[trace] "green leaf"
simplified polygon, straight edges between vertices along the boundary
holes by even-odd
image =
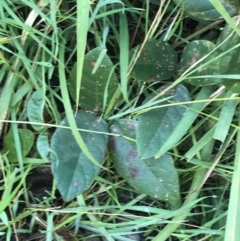
[[[98,111],[103,109],[103,104],[104,98],[108,98],[106,102],[107,104],[114,94],[118,86],[118,81],[116,76],[113,72],[112,76],[111,74],[114,66],[110,59],[108,55],[102,56],[104,50],[99,47],[92,50],[86,54],[84,60],[82,78],[81,82],[80,97],[80,101],[79,105],[80,105],[82,109],[91,110],[96,110]],[[76,101],[76,79],[77,65],[75,64],[70,74],[69,89],[72,98]],[[98,61],[100,55],[101,57],[101,62]],[[96,63],[99,66],[96,70]],[[97,72],[92,73],[94,69]]]
[[[22,156],[25,157],[33,146],[34,139],[34,135],[30,130],[26,129],[18,129],[19,131],[20,144],[21,146]],[[15,144],[13,132],[10,128],[10,130],[6,136],[4,138],[4,144],[3,153],[7,153],[8,152],[7,156],[10,161],[15,162],[17,161],[16,142]]]
[[[132,74],[136,79],[143,81],[148,81],[148,82],[164,80],[171,78],[174,74],[177,60],[177,55],[175,51],[171,45],[166,42],[157,40],[151,40],[146,43],[133,69]],[[136,54],[139,49],[141,45],[139,45],[133,49],[132,49],[130,53],[131,57],[136,57]]]
[[[100,167],[92,163],[81,150],[74,137],[71,130],[69,129],[59,127],[52,136],[51,143],[51,152],[50,157],[52,161],[52,171],[58,188],[64,200],[69,201],[89,188],[93,181],[100,171]],[[92,132],[91,131],[108,133],[108,128],[106,122],[95,115],[82,110],[76,113],[75,120],[79,129],[83,129],[86,131],[80,131],[82,137],[89,151],[98,163],[102,164],[106,152],[108,139],[107,135]],[[61,125],[65,128],[69,126],[67,119],[63,118]]]
[[[191,127],[201,111],[204,109],[205,101],[202,101],[208,99],[212,92],[213,92],[213,88],[209,87],[202,87],[195,99],[191,104],[188,109],[185,115],[184,116],[174,129],[171,134],[161,147],[158,152],[155,156],[155,158],[157,158],[161,156],[165,153],[172,148],[177,145],[177,144],[183,137],[188,131]]]
[[[220,58],[220,66],[225,66],[223,74],[240,74],[240,54],[239,56],[240,47],[239,42],[240,44],[240,37],[232,28],[228,23],[223,29],[220,34],[217,40],[217,45],[220,45],[219,49],[222,53],[226,52],[222,58]],[[227,88],[230,91],[234,93],[240,93],[240,81],[236,79],[223,79],[222,82]],[[239,25],[239,16],[236,16],[232,19],[235,21],[236,25]]]
[[[33,122],[44,123],[43,113],[44,105],[45,102],[42,95],[39,91],[35,91],[31,96],[28,101],[27,104],[27,116],[30,122]],[[36,131],[40,131],[44,129],[46,127],[37,125],[32,125],[32,126]]]
[[[238,93],[239,95],[240,91],[240,80],[232,79],[223,79],[222,82],[223,85],[226,86],[227,89],[233,93]]]
[[[154,198],[168,202],[174,209],[180,207],[181,202],[178,179],[178,175],[174,166],[173,161],[170,155],[166,154],[157,159],[151,158],[143,160],[138,155],[135,139],[136,137],[136,130],[138,127],[137,121],[126,119],[121,119],[110,127],[110,131],[115,134],[119,134],[122,136],[110,136],[110,153],[112,154],[114,165],[117,171],[128,183],[139,191],[148,195]],[[125,139],[125,137],[129,138],[134,140]]]
[[[48,132],[46,131],[42,131],[38,136],[36,146],[37,144],[37,149],[42,159],[46,159],[46,158],[49,153],[50,147],[49,148]]]
[[[226,51],[239,44],[240,38],[240,37],[232,28],[228,23],[222,30],[217,40],[216,45],[220,45],[219,48],[222,52]],[[226,54],[225,56],[224,54],[224,58],[220,59],[223,61],[222,67],[224,65],[227,65],[227,68],[232,68],[232,66],[228,66],[231,59],[235,52],[239,52],[238,48],[236,49],[234,49]],[[236,16],[232,18],[236,24],[237,25],[239,25],[239,16]],[[235,64],[234,67],[236,66]],[[227,61],[229,62],[226,62]]]
[[[137,146],[140,157],[144,159],[149,158],[154,156],[169,137],[183,116],[186,112],[187,108],[178,105],[160,108],[156,108],[149,111],[140,115],[139,116],[139,126],[137,130]],[[178,85],[177,87],[169,91],[164,95],[160,98],[164,98],[168,96],[174,96],[171,101],[175,103],[189,101],[190,99],[188,91],[183,85]],[[152,93],[154,94],[149,95],[145,101],[146,102],[156,96],[156,93]],[[157,92],[161,92],[168,86],[166,85],[157,90]],[[170,102],[165,102],[166,104]]]
[[[182,74],[192,66],[196,64],[196,65],[190,72],[195,69],[194,73],[190,74],[184,81],[192,85],[197,86],[201,86],[212,85],[220,82],[221,80],[217,78],[190,78],[192,77],[196,77],[204,75],[209,75],[220,74],[223,70],[221,66],[220,67],[219,59],[212,60],[216,58],[219,53],[220,52],[216,51],[212,53],[208,56],[206,57],[207,54],[215,48],[215,44],[209,41],[205,40],[199,40],[197,41],[193,41],[187,44],[184,50],[180,63],[180,67],[179,74]],[[200,59],[205,58],[197,64],[195,63],[200,60]],[[208,61],[212,61],[208,63],[207,64]]]
[[[209,1],[210,0],[200,0],[202,1],[196,0],[174,0],[175,3],[180,5],[185,12],[188,12],[186,13],[202,20],[215,20],[223,17],[219,14],[219,13]],[[232,15],[236,12],[236,8],[232,5],[233,1],[229,1],[223,0],[218,4],[222,4],[229,14]]]

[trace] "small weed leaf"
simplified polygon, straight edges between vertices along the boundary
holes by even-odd
[[[232,28],[228,23],[223,29],[217,40],[217,45],[220,45],[219,50],[224,53],[224,52],[229,50],[233,47],[232,51],[229,52],[223,56],[220,60],[220,66],[225,66],[224,70],[225,68],[224,74],[240,74],[240,56],[239,54],[240,50],[240,46],[236,47],[240,42],[240,37]],[[240,81],[237,79],[223,79],[222,82],[227,88],[229,90],[234,93],[240,93]],[[233,19],[239,27],[240,22],[239,20],[240,16],[235,16]]]
[[[179,208],[181,201],[179,191],[179,187],[178,176],[172,160],[171,156],[167,154],[158,159],[151,158],[143,160],[139,157],[136,146],[135,137],[136,139],[136,130],[138,126],[137,121],[126,119],[121,119],[110,127],[110,131],[115,134],[119,134],[122,136],[110,136],[110,150],[116,170],[130,185],[139,191],[148,195],[154,198],[168,202],[173,208]],[[126,139],[125,137],[129,138],[131,139]]]
[[[49,151],[49,144],[48,133],[47,131],[44,131],[40,132],[38,136],[36,145],[37,147],[38,152],[40,155],[42,159],[46,159],[48,155]]]
[[[92,73],[95,66],[99,57],[103,51],[100,47],[99,47],[92,50],[85,55],[83,69],[81,84],[80,95],[80,104],[81,108],[87,110],[91,110],[102,111],[103,107],[104,98],[106,98],[106,103],[109,103],[109,101],[112,97],[118,87],[118,81],[115,73],[111,74],[114,66],[107,54],[104,56],[96,72]],[[76,84],[77,64],[75,64],[70,74],[69,89],[72,98],[76,101]]]
[[[177,56],[175,51],[171,45],[166,42],[157,40],[151,40],[146,43],[134,67],[132,72],[132,76],[141,81],[145,81],[149,82],[165,80],[170,78],[174,75],[176,68]],[[140,45],[131,50],[130,54],[131,58],[135,57],[140,48]]]
[[[44,105],[45,101],[44,101],[43,97],[39,91],[35,91],[31,96],[29,99],[29,101],[27,103],[27,116],[30,122],[33,122],[44,123],[43,114]],[[44,126],[36,125],[32,125],[32,126],[36,131],[40,131],[46,128]]]
[[[197,65],[188,72],[190,72],[194,71],[195,72],[191,74],[187,76],[187,77],[184,81],[192,85],[197,86],[201,86],[212,85],[220,82],[221,80],[217,78],[202,78],[200,77],[204,75],[210,75],[219,74],[223,71],[220,66],[219,59],[213,60],[213,59],[217,57],[219,53],[220,52],[216,51],[212,53],[198,64],[196,64],[196,62],[206,56],[211,51],[215,48],[215,44],[209,41],[205,40],[201,40],[197,41],[194,41],[187,44],[183,53],[182,58],[180,62],[180,67],[179,74],[181,75],[182,74],[192,66],[195,64]],[[206,63],[210,61],[212,60],[213,61],[208,64],[207,65]],[[197,77],[199,76],[200,78],[190,78],[193,77]]]
[[[26,129],[18,129],[19,139],[20,137],[20,143],[19,143],[21,150],[23,158],[24,157],[28,154],[33,145],[34,141],[34,135],[30,130]],[[14,139],[14,135],[12,129],[10,129],[10,130],[6,136],[4,138],[4,147],[2,151],[2,153],[8,153],[7,155],[8,159],[12,162],[16,162],[18,159],[17,157],[16,144]]]
[[[50,156],[52,161],[52,170],[56,184],[64,200],[69,201],[89,188],[92,183],[99,172],[100,168],[92,163],[84,154],[77,143],[70,129],[61,128],[59,127],[52,136],[51,143],[51,152]],[[103,162],[107,148],[108,136],[103,134],[98,134],[88,131],[108,132],[108,127],[105,121],[100,119],[94,114],[86,112],[82,110],[76,114],[75,120],[79,129],[83,129],[87,131],[80,131],[82,137],[88,149],[96,160],[101,164]],[[69,126],[67,119],[66,118],[61,121],[62,126]]]
[[[186,0],[174,0],[175,3],[180,5],[187,13],[188,14],[202,20],[215,20],[221,18],[223,17],[219,14],[219,13],[214,7],[209,0],[200,0],[202,1],[196,0],[190,0],[192,1]],[[231,15],[232,15],[236,12],[236,8],[234,6],[234,1],[226,0],[222,0],[221,3],[219,1],[219,4],[221,4],[225,7],[226,11]]]
[[[188,108],[178,105],[160,108],[156,108],[149,111],[140,115],[139,116],[139,123],[137,131],[137,147],[139,155],[142,159],[150,158],[154,156],[169,137],[187,110]],[[176,88],[169,91],[164,95],[160,98],[163,98],[169,95],[175,96],[171,100],[173,103],[189,101],[190,99],[188,91],[183,85],[178,85]],[[149,95],[145,101],[146,102],[156,96],[155,92],[154,94]],[[166,88],[166,86],[163,86],[156,92],[160,92]],[[167,104],[170,102],[166,102],[162,104]]]

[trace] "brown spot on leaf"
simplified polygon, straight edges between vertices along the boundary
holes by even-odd
[[[147,55],[147,51],[145,50],[143,50],[141,54],[141,56],[142,56],[146,57]]]
[[[137,168],[132,166],[129,166],[129,174],[131,179],[135,179],[137,177],[138,173],[139,172]]]
[[[96,62],[93,61],[89,64],[93,67],[94,67],[96,63]]]
[[[190,64],[188,65],[192,66],[193,65],[198,61],[199,57],[199,53],[197,53],[194,55],[193,56],[190,61]]]
[[[136,122],[130,122],[129,124],[128,122],[128,127],[133,130],[136,130],[138,125],[138,123]]]
[[[109,150],[112,155],[115,151],[116,149],[116,141],[115,137],[111,136],[109,139]]]
[[[150,76],[147,80],[146,82],[150,83],[156,81],[158,78],[155,76]]]
[[[132,149],[128,152],[127,157],[127,161],[130,159],[131,160],[137,157],[137,155],[138,155],[136,150]]]

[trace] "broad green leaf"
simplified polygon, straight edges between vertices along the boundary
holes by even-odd
[[[240,36],[227,24],[223,29],[220,34],[217,40],[217,45],[220,45],[219,49],[222,53],[227,52],[219,61],[220,61],[220,66],[224,66],[225,72],[224,70],[223,74],[240,74],[240,54],[239,56],[240,48]],[[240,80],[234,79],[223,79],[222,82],[227,88],[230,91],[236,93],[240,93]],[[235,16],[233,19],[239,27],[240,22],[239,17],[240,19],[240,16]]]
[[[38,152],[40,155],[42,159],[46,159],[46,158],[49,153],[50,148],[49,145],[49,140],[48,133],[47,131],[44,131],[40,132],[38,136],[36,145],[37,147]]]
[[[171,78],[174,74],[176,68],[177,56],[176,52],[171,45],[166,42],[157,40],[151,40],[146,43],[133,69],[132,74],[136,79],[149,82],[156,81],[160,81],[165,80]],[[141,45],[140,45],[132,49],[130,53],[131,57],[136,57],[137,51],[139,51]]]
[[[208,0],[174,0],[175,3],[180,5],[186,13],[200,19],[205,20],[215,20],[223,17],[219,14],[219,13],[214,7]],[[232,15],[236,12],[236,9],[233,4],[234,1],[229,1],[223,0],[220,2],[219,0],[219,4],[222,4],[229,14]]]
[[[196,63],[196,66],[192,69],[190,71],[196,70],[184,80],[184,81],[192,85],[197,86],[201,86],[212,85],[220,82],[221,80],[217,78],[216,79],[212,78],[190,78],[192,77],[196,77],[206,75],[210,75],[219,74],[223,71],[221,67],[218,59],[212,60],[217,57],[218,53],[217,51],[214,52],[205,58],[204,57],[211,51],[215,48],[215,44],[209,41],[205,40],[201,40],[197,41],[193,41],[187,44],[184,50],[180,63],[180,67],[179,74],[182,74]],[[197,65],[196,62],[203,58],[205,59],[201,61]],[[213,62],[208,62],[211,61]]]
[[[87,158],[78,145],[70,129],[58,127],[52,137],[51,142],[51,152],[50,157],[52,161],[52,170],[56,184],[64,200],[69,201],[89,188],[100,170],[99,166],[93,164],[92,161]],[[95,115],[82,110],[76,113],[75,120],[79,129],[83,129],[86,131],[80,131],[82,137],[89,151],[99,164],[102,164],[106,152],[108,139],[107,135],[92,132],[91,131],[108,133],[108,128],[106,122]],[[69,125],[67,120],[65,117],[60,124],[64,127],[68,127]]]
[[[234,93],[238,93],[239,95],[240,91],[240,80],[232,79],[223,79],[222,82],[223,85],[227,87],[226,88],[230,91]]]
[[[222,52],[223,52],[230,49],[238,44],[239,44],[240,38],[240,36],[233,30],[229,24],[227,24],[222,30],[217,40],[216,45],[220,45],[219,48]],[[239,51],[237,49],[233,49],[233,50],[226,54],[225,57],[228,61],[231,60],[231,56],[233,55],[235,51]],[[238,27],[240,23],[239,17],[240,19],[240,16],[236,16],[232,18]],[[226,67],[230,67],[231,69],[231,65]],[[222,59],[223,61],[225,60],[223,59]],[[225,61],[224,63],[226,63]]]
[[[160,108],[156,108],[149,111],[140,115],[139,116],[139,125],[137,131],[137,147],[139,155],[142,159],[149,158],[155,156],[161,147],[169,137],[187,110],[187,108],[179,105],[171,106]],[[190,99],[188,91],[183,85],[178,85],[177,87],[169,91],[164,95],[160,98],[164,98],[168,96],[174,96],[171,100],[173,103],[189,101]],[[145,101],[146,102],[156,96],[156,93],[152,93],[154,94],[149,95]],[[165,85],[156,91],[159,92],[163,91],[166,87]],[[165,102],[164,104],[171,103],[169,102]]]
[[[34,135],[30,130],[26,129],[19,129],[19,134],[22,156],[25,157],[33,146],[34,139]],[[17,161],[16,142],[15,144],[13,132],[10,128],[10,130],[6,136],[4,138],[4,147],[2,152],[4,153],[8,153],[7,156],[9,160],[13,162]]]
[[[210,87],[202,87],[200,91],[197,95],[195,99],[189,107],[183,118],[180,121],[174,129],[171,134],[161,147],[158,152],[155,156],[155,158],[157,158],[161,156],[176,145],[183,137],[188,131],[189,130],[201,111],[202,111],[206,102],[202,100],[207,100],[212,93],[213,89]]]
[[[154,198],[168,202],[173,208],[179,208],[181,203],[179,188],[178,175],[174,166],[173,161],[170,155],[166,154],[159,158],[158,159],[150,158],[143,160],[138,155],[135,139],[136,137],[136,130],[138,127],[137,121],[126,119],[121,119],[110,127],[110,131],[115,134],[119,134],[122,136],[110,136],[110,152],[113,158],[114,165],[117,171],[128,183],[139,191],[148,195]],[[125,137],[132,139],[133,140],[126,139]]]
[[[28,101],[27,104],[27,116],[30,122],[33,122],[44,123],[43,113],[44,105],[45,101],[44,101],[43,97],[39,91],[35,91],[31,96]],[[33,125],[32,123],[32,127],[37,131],[40,131],[44,129],[46,127],[38,125]]]
[[[104,50],[99,47],[92,50],[86,54],[84,60],[82,78],[81,82],[80,95],[80,101],[79,105],[80,105],[82,109],[91,110],[101,111],[103,108],[103,104],[104,98],[107,98],[106,104],[110,102],[109,101],[112,97],[116,90],[118,86],[118,81],[116,76],[113,72],[113,64],[106,53],[104,57],[100,54],[102,54]],[[72,98],[76,101],[76,79],[77,65],[75,64],[70,74],[69,89]],[[99,65],[95,73],[92,73],[94,69],[96,64]],[[102,59],[101,63],[97,62],[100,55]]]

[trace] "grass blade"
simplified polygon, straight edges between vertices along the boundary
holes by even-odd
[[[237,140],[235,156],[234,167],[230,196],[230,199],[228,209],[227,221],[224,241],[235,241],[239,239],[240,235],[240,228],[239,230],[240,222],[240,205],[239,207],[240,201],[240,143],[240,130],[238,130]],[[239,125],[240,123],[240,118],[239,120]]]
[[[73,113],[69,95],[68,91],[66,78],[65,74],[64,57],[64,48],[62,45],[59,51],[59,73],[60,85],[62,96],[64,107],[66,114],[66,116],[69,122],[70,127],[75,138],[81,149],[86,156],[96,165],[102,167],[95,159],[91,154],[88,149],[81,136],[78,130]]]
[[[216,127],[215,125],[214,127],[209,130],[198,142],[194,144],[192,148],[188,151],[187,152],[184,156],[189,161],[196,155],[200,152],[200,150],[204,148],[204,146],[208,145],[208,143],[212,140],[214,131],[215,131]]]
[[[231,97],[234,97],[231,92],[229,92],[226,94],[226,98],[230,98],[224,104],[221,111],[214,135],[214,139],[221,140],[219,141],[224,142],[228,134],[230,126],[232,122],[233,117],[235,113],[236,107],[239,101],[237,100],[231,100]]]
[[[120,56],[120,67],[121,85],[121,89],[124,99],[127,103],[129,103],[128,96],[128,77],[129,53],[129,39],[128,26],[127,19],[125,13],[121,13],[123,14],[120,14]]]
[[[76,91],[76,104],[78,107],[80,96],[80,91],[82,75],[83,65],[85,52],[87,40],[88,24],[89,20],[90,2],[89,0],[78,0],[77,3],[77,22],[76,26],[77,38],[77,70]]]

